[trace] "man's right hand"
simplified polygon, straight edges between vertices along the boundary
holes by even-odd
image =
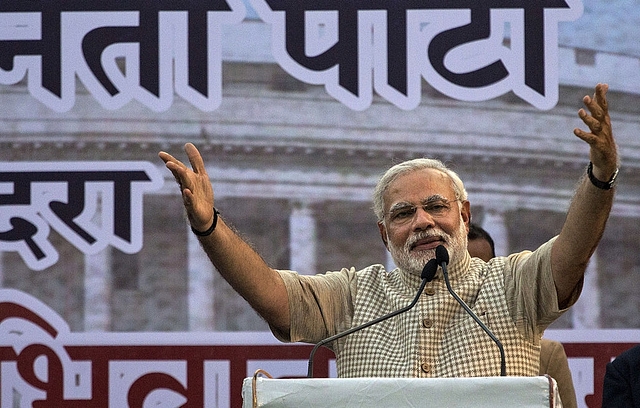
[[[192,168],[191,170],[183,163],[170,154],[163,151],[159,152],[159,157],[164,161],[166,166],[173,174],[179,186],[189,221],[192,227],[199,231],[205,231],[212,225],[214,216],[213,210],[214,202],[214,196],[211,182],[205,168],[203,160],[197,148],[191,143],[186,143],[184,149]]]

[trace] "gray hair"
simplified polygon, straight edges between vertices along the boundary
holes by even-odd
[[[436,159],[419,158],[406,161],[395,165],[388,169],[378,182],[374,190],[373,197],[373,210],[379,222],[383,221],[384,217],[384,194],[392,183],[401,175],[410,172],[426,169],[434,169],[440,171],[450,178],[456,199],[463,201],[467,201],[467,193],[459,176],[440,161]]]

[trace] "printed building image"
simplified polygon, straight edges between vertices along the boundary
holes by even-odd
[[[222,218],[237,229],[257,249],[271,266],[310,274],[380,263],[392,267],[392,262],[381,241],[371,207],[371,194],[378,177],[391,165],[408,158],[433,157],[443,160],[459,173],[469,193],[473,218],[493,235],[499,256],[538,246],[558,233],[576,184],[588,165],[588,146],[572,134],[573,128],[583,126],[577,115],[583,95],[592,94],[596,82],[608,82],[611,116],[622,159],[616,201],[604,236],[588,269],[580,302],[552,328],[640,328],[637,312],[640,302],[633,290],[640,282],[640,146],[636,140],[640,121],[640,51],[630,44],[639,27],[632,21],[600,28],[615,33],[606,44],[593,43],[583,28],[601,9],[586,1],[582,23],[562,23],[559,36],[559,102],[550,110],[539,110],[511,93],[484,102],[465,102],[446,97],[423,81],[420,105],[412,110],[402,110],[377,95],[365,111],[353,111],[328,95],[323,87],[299,82],[277,65],[270,53],[268,26],[252,16],[236,27],[226,28],[223,36],[222,103],[214,112],[203,112],[176,95],[171,108],[157,113],[135,100],[116,110],[103,109],[78,81],[75,105],[67,112],[57,113],[30,96],[26,79],[18,84],[0,86],[0,162],[101,161],[140,161],[152,163],[166,179],[163,188],[143,195],[143,248],[132,255],[110,247],[94,255],[85,255],[52,228],[48,239],[59,253],[59,261],[44,270],[31,270],[17,252],[0,252],[0,287],[20,289],[46,302],[68,322],[73,331],[267,331],[268,327],[213,269],[188,226],[176,184],[156,154],[162,149],[186,161],[182,146],[192,141],[202,152]],[[632,2],[622,4],[610,13],[623,13]]]

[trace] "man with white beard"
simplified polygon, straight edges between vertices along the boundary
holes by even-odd
[[[303,276],[293,272],[272,269],[227,225],[214,207],[213,188],[198,150],[191,143],[184,146],[192,169],[165,152],[158,153],[178,182],[191,227],[217,270],[252,306],[269,324],[274,334],[283,341],[300,341],[314,343],[404,307],[412,301],[421,282],[420,274],[426,262],[435,257],[435,248],[442,244],[450,254],[449,275],[453,289],[475,312],[502,342],[506,356],[507,375],[534,376],[538,375],[540,339],[546,327],[576,301],[581,291],[585,268],[602,235],[613,201],[613,187],[618,164],[617,149],[612,134],[606,98],[607,85],[598,84],[593,97],[586,96],[583,101],[590,113],[581,108],[577,113],[591,132],[575,129],[574,134],[590,145],[590,164],[576,191],[560,234],[534,251],[525,251],[485,262],[469,256],[466,239],[471,214],[466,192],[458,176],[435,159],[416,159],[393,166],[383,175],[374,192],[374,207],[382,240],[399,268],[387,272],[382,265],[373,265],[361,270],[347,269],[314,276]],[[492,341],[450,295],[439,269],[434,279],[428,283],[416,306],[407,312],[328,344],[335,353],[339,377],[426,377],[491,376],[500,374],[500,357]]]

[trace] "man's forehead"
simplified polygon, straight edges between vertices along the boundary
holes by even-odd
[[[422,202],[436,196],[444,198],[452,199],[455,194],[450,178],[438,169],[422,169],[403,174],[396,178],[389,186],[385,194],[385,200],[387,205],[392,205],[399,202],[404,201],[412,203]]]

